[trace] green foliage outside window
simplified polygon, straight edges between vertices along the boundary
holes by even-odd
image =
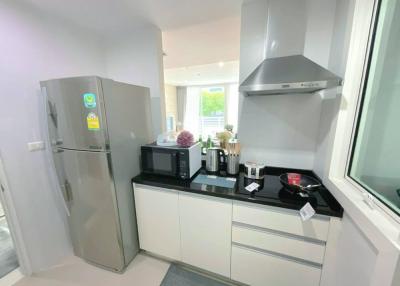
[[[203,88],[201,91],[201,116],[209,117],[214,116],[222,116],[224,115],[225,107],[225,97],[224,88],[220,87],[215,87],[217,88]]]

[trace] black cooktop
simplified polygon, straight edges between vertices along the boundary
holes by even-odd
[[[147,174],[140,174],[131,180],[136,183],[164,188],[176,189],[176,190],[195,193],[260,204],[268,205],[285,208],[299,210],[308,202],[312,205],[316,213],[331,216],[342,217],[343,213],[343,209],[329,191],[323,186],[318,190],[310,194],[296,193],[284,188],[280,182],[279,177],[280,173],[295,172],[313,177],[318,179],[316,175],[311,171],[307,170],[267,167],[266,174],[263,181],[247,179],[241,171],[236,178],[236,183],[234,188],[228,188],[205,184],[194,183],[193,181],[198,174],[208,174],[203,168],[190,180],[183,180],[164,176]],[[257,190],[250,193],[244,188],[253,182],[257,182],[260,186]],[[223,171],[216,174],[209,175],[227,176],[225,172]]]

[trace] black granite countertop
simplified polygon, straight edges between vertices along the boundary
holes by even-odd
[[[317,191],[312,193],[307,197],[303,197],[296,193],[293,193],[283,187],[280,182],[279,175],[283,173],[294,172],[318,178],[312,171],[306,170],[267,167],[264,181],[258,191],[250,193],[244,188],[253,181],[246,179],[244,173],[240,172],[236,177],[236,183],[234,188],[228,188],[211,185],[195,183],[193,181],[198,174],[207,174],[206,170],[203,168],[189,180],[184,180],[166,176],[142,173],[131,180],[135,183],[163,188],[175,189],[175,190],[236,200],[290,209],[299,210],[308,202],[312,205],[317,214],[339,217],[343,216],[343,209],[333,196],[328,189],[323,186]],[[225,171],[218,172],[220,173],[209,175],[227,176]]]

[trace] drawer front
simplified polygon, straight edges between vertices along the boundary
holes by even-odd
[[[282,254],[296,258],[316,263],[322,265],[325,251],[325,243],[317,243],[305,241],[300,239],[281,235],[261,230],[234,225],[232,228],[232,241],[241,244],[273,252]]]
[[[264,286],[268,285],[285,286],[318,286],[320,281],[321,269],[319,268],[295,262],[279,257],[266,254],[236,246],[232,246],[232,250],[231,279],[253,286]]]
[[[326,242],[329,228],[329,218],[313,218],[307,221],[303,221],[297,212],[288,210],[256,206],[250,206],[238,203],[234,203],[233,208],[233,221],[256,226],[264,228],[283,232],[315,239]]]

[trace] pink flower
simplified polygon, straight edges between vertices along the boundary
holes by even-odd
[[[177,140],[177,144],[183,147],[190,147],[194,142],[194,138],[192,133],[188,131],[184,130],[178,135]]]

